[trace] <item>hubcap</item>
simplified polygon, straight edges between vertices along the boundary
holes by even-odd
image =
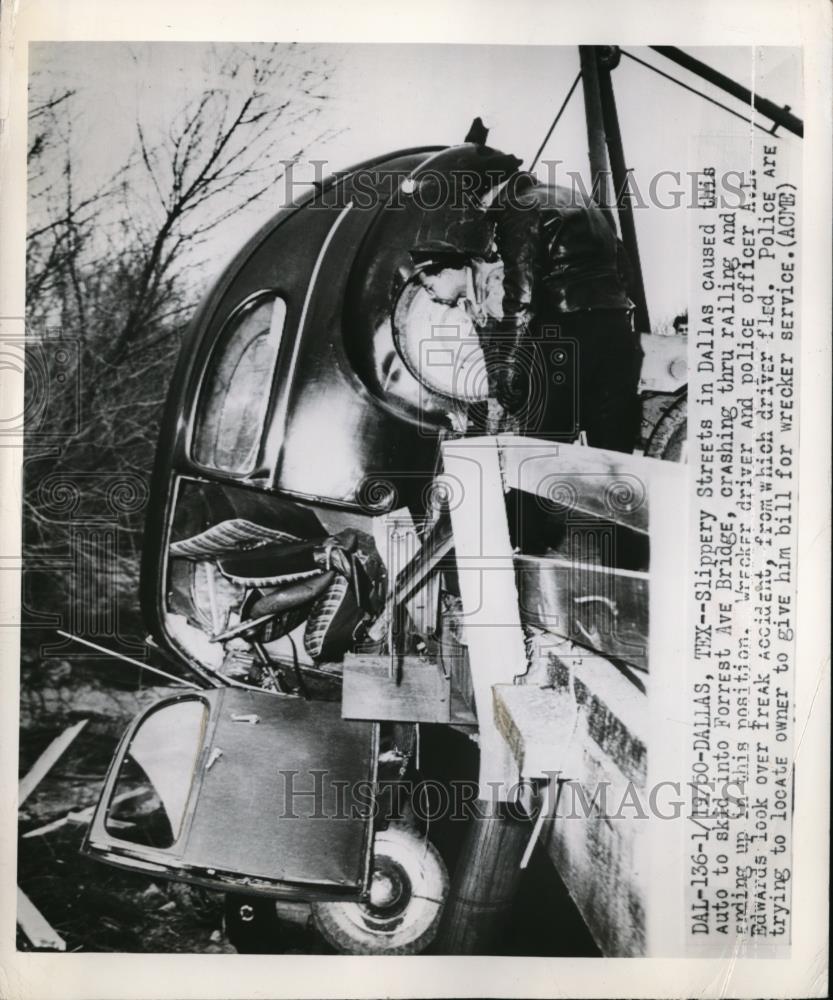
[[[385,858],[379,858],[370,884],[368,906],[372,913],[380,916],[388,915],[397,910],[402,909],[407,903],[410,895],[408,875],[396,864]]]

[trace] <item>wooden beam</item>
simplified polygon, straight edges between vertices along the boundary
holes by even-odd
[[[562,692],[530,685],[495,685],[493,689],[495,723],[509,745],[524,780],[542,779],[557,772],[565,777],[570,777],[573,765],[569,758],[571,753],[570,746],[576,719],[576,711],[573,700]]]
[[[512,682],[515,677],[526,673],[527,663],[519,609],[512,548],[509,534],[497,438],[475,438],[442,443],[444,473],[453,481],[455,502],[449,505],[463,611],[463,621],[478,719],[480,748],[479,797],[484,800],[508,801],[511,797],[519,776],[516,762],[495,723],[492,702],[492,686]]]

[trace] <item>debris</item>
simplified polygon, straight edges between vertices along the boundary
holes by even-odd
[[[153,904],[157,902],[160,902],[165,899],[165,894],[155,883],[151,883],[141,894],[141,898],[143,902]]]
[[[70,745],[76,737],[87,724],[88,720],[84,719],[63,732],[60,736],[53,740],[40,756],[25,777],[20,780],[18,792],[18,809],[22,805]]]
[[[79,815],[71,813],[50,823],[30,831],[22,835],[21,839],[25,839],[34,837],[44,835],[62,827],[70,821],[70,816]]]
[[[553,783],[550,779],[546,784],[544,791],[544,795],[539,812],[534,824],[533,830],[523,854],[520,864],[520,869],[526,869],[528,865],[534,849],[540,837],[545,819],[552,819],[561,787],[560,782],[555,792],[554,801],[551,792]]]
[[[140,671],[146,671],[162,677],[180,686],[195,689],[199,686],[176,676],[113,650],[106,648],[79,636],[73,635],[59,629],[55,632],[64,638],[89,647],[114,659],[138,667]]]
[[[73,684],[65,686],[36,688],[30,683],[20,689],[20,731],[51,730],[58,732],[79,718],[78,709],[83,705],[83,714],[90,719],[90,726],[94,731],[93,740],[109,738],[115,742],[121,737],[128,721],[153,704],[161,697],[172,693],[170,686],[160,685],[131,690],[115,688],[97,680],[87,681],[73,679]]]
[[[23,834],[21,839],[25,839],[46,834],[62,827],[67,824],[80,825],[86,825],[90,823],[96,806],[90,806],[82,810],[70,812],[61,818]],[[139,788],[119,795],[112,800],[113,806],[128,799],[147,794],[147,788]],[[110,818],[110,824],[125,826],[131,824],[122,824],[118,821]]]
[[[52,927],[23,891],[18,886],[17,909],[17,922],[23,932],[35,948],[66,951],[66,942]]]

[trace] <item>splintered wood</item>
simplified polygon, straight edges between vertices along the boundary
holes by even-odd
[[[22,805],[53,766],[87,724],[88,720],[84,719],[67,729],[53,741],[49,745],[40,756],[25,777],[20,780],[18,790],[18,809]]]
[[[66,944],[64,940],[42,915],[22,890],[18,886],[17,895],[17,922],[21,929],[34,947],[40,949],[59,951],[66,951]]]
[[[18,886],[17,895],[17,922],[23,932],[35,948],[63,951],[67,948],[65,942],[22,890]],[[88,720],[84,719],[69,728],[49,744],[30,770],[19,782],[18,793],[18,808],[22,805],[87,724]]]

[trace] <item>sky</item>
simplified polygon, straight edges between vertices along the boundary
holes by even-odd
[[[308,155],[337,170],[384,152],[408,146],[461,143],[472,119],[479,114],[490,129],[489,144],[531,160],[577,73],[580,61],[576,47],[449,45],[328,45],[304,46],[316,58],[329,62],[334,70],[308,134],[291,138],[309,146]],[[29,56],[36,88],[66,85],[77,89],[72,137],[78,182],[93,185],[120,167],[135,144],[137,117],[150,129],[162,128],[182,102],[217,75],[211,49],[202,43],[33,43]],[[700,168],[693,139],[698,134],[752,136],[755,142],[776,141],[623,56],[613,76],[626,161],[642,190],[659,170],[685,171]],[[664,210],[653,207],[636,211],[636,224],[652,323],[667,322],[687,306],[687,218],[684,209]],[[688,51],[760,94],[802,115],[800,53],[795,49],[725,47]],[[204,248],[199,280],[210,281],[241,245],[286,198],[286,186],[279,184],[274,192],[222,225]],[[542,158],[561,161],[556,171],[577,170],[589,181],[583,101],[578,87]],[[746,109],[737,101],[649,49],[634,48],[627,51],[744,113]],[[779,142],[801,148],[799,139],[786,135]]]

